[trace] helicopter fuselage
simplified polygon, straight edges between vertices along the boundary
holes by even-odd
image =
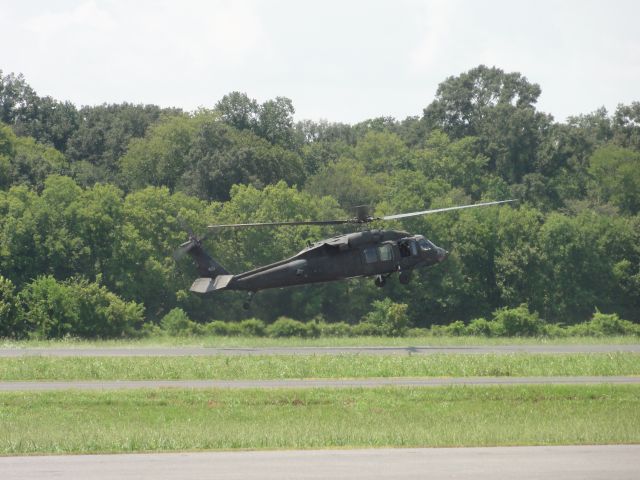
[[[201,293],[206,293],[218,290],[240,290],[254,292],[265,289],[331,281],[356,277],[376,276],[376,285],[382,286],[386,278],[394,272],[399,272],[401,283],[408,283],[413,268],[435,265],[446,258],[447,252],[420,235],[412,235],[407,232],[391,230],[368,230],[336,236],[313,244],[290,258],[235,275],[226,274],[196,279],[190,290]]]

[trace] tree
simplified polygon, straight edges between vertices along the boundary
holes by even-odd
[[[302,161],[298,155],[278,145],[273,145],[246,130],[239,131],[221,122],[208,122],[202,124],[190,149],[186,170],[180,182],[180,189],[205,199],[220,200],[228,200],[231,187],[236,184],[250,184],[261,187],[283,180],[290,184],[296,184],[302,181],[303,177]]]
[[[22,317],[13,283],[8,279],[0,275],[0,338],[7,337],[19,338],[24,335],[24,328],[21,324]]]
[[[627,105],[620,104],[617,108],[613,120],[613,129],[614,141],[623,147],[633,149],[640,152],[640,100]]]
[[[494,67],[490,68],[482,65],[456,77],[450,77],[439,85],[435,99],[424,111],[423,120],[426,132],[438,128],[455,140],[468,136],[478,137],[481,145],[480,151],[489,158],[489,166],[510,182],[518,182],[526,174],[535,170],[536,151],[543,140],[545,132],[551,122],[551,117],[535,111],[535,104],[541,92],[540,86],[531,83],[518,72],[508,73]]]
[[[279,145],[288,149],[292,149],[296,146],[294,141],[295,137],[293,127],[293,115],[295,111],[291,100],[285,97],[277,97],[273,100],[268,100],[261,105],[259,110],[257,131],[258,135],[275,145]]]
[[[640,152],[615,146],[605,146],[596,150],[590,159],[589,173],[592,179],[592,191],[598,195],[598,200],[605,202],[609,201],[618,207],[623,212],[633,215],[640,212]]]
[[[247,129],[256,132],[259,120],[260,110],[258,103],[255,99],[251,99],[244,93],[235,91],[226,95],[219,101],[215,104],[215,110],[220,113],[220,118],[226,123],[240,130]]]

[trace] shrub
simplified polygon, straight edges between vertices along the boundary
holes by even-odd
[[[424,337],[429,335],[431,331],[427,328],[423,328],[415,327],[416,328],[411,328],[407,330],[405,336],[410,337]]]
[[[216,320],[209,323],[204,326],[204,332],[206,335],[219,336],[237,336],[241,334],[241,329],[239,324]]]
[[[279,317],[275,322],[267,327],[266,331],[269,336],[274,338],[293,337],[304,337],[308,336],[308,327],[302,322],[285,317]]]
[[[493,323],[488,321],[484,318],[477,318],[472,320],[466,328],[466,334],[474,336],[482,336],[489,337],[493,336],[495,329]]]
[[[401,336],[405,334],[409,326],[409,318],[406,312],[409,305],[392,302],[389,298],[384,298],[386,299],[373,302],[373,310],[364,317],[364,323],[368,323],[379,327],[381,334],[388,336]]]
[[[596,310],[591,320],[584,325],[584,330],[590,335],[599,336],[622,335],[640,335],[640,326],[626,320],[620,319],[617,314],[605,314]]]
[[[352,327],[348,324],[344,322],[328,323],[324,322],[320,322],[316,325],[318,325],[320,331],[320,335],[324,337],[348,337],[352,336]]]
[[[134,332],[136,326],[143,322],[143,306],[134,302],[127,302],[97,283],[92,283],[82,279],[74,279],[64,282],[58,282],[51,275],[38,278],[26,286],[20,294],[19,299],[24,311],[23,317],[31,336],[39,338],[59,338],[67,336],[78,336],[88,338],[100,337],[105,338],[127,335]]]
[[[0,337],[5,337],[20,338],[26,334],[26,326],[22,323],[23,317],[17,297],[14,291],[14,286],[12,282],[0,275]]]
[[[457,320],[446,326],[446,334],[452,336],[464,336],[466,333],[466,327],[463,321]]]
[[[382,327],[371,322],[365,321],[351,327],[354,336],[383,336],[384,332]]]
[[[494,326],[495,332],[505,336],[535,336],[543,333],[545,325],[536,312],[529,312],[527,304],[522,304],[518,307],[514,308],[502,308],[495,311],[493,320],[497,325]]]
[[[265,336],[266,331],[266,327],[265,323],[261,320],[254,318],[249,318],[251,319],[246,319],[240,322],[238,325],[241,335],[246,336],[261,337]]]
[[[89,338],[93,337],[110,338],[132,334],[137,326],[141,325],[144,319],[144,307],[140,304],[133,302],[127,302],[97,283],[91,283],[85,280],[73,280],[66,282],[78,299],[80,320],[77,328],[73,333],[79,336]]]
[[[199,325],[191,320],[185,312],[180,308],[175,308],[170,311],[161,319],[160,324],[163,330],[170,335],[177,336],[191,336],[203,334],[203,328]]]
[[[19,298],[24,310],[24,319],[31,336],[44,339],[53,338],[59,338],[76,333],[79,320],[79,308],[78,299],[67,285],[56,281],[52,276],[42,276],[32,281],[19,293]]]

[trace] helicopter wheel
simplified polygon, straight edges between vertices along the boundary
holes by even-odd
[[[408,284],[410,282],[411,278],[411,272],[409,271],[401,271],[399,274],[399,282],[404,285]]]
[[[386,282],[386,278],[381,275],[377,275],[375,278],[374,282],[376,286],[381,288],[385,286]]]
[[[251,302],[253,298],[254,292],[249,292],[247,300],[246,299],[244,303],[243,301],[243,307],[245,310],[249,310],[251,306]]]

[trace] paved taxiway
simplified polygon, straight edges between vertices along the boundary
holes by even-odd
[[[195,346],[185,347],[117,347],[23,348],[0,348],[0,357],[45,356],[67,357],[72,356],[198,356],[225,355],[328,355],[351,354],[374,355],[419,355],[442,354],[503,354],[526,353],[558,354],[567,353],[602,353],[625,352],[640,353],[640,344],[609,344],[605,345],[507,345],[485,346],[424,346],[402,347],[374,346],[352,347],[269,347],[247,348],[199,347]]]
[[[105,381],[20,381],[0,382],[0,392],[19,391],[97,390],[106,390],[152,388],[176,388],[199,389],[211,388],[232,389],[297,388],[366,388],[389,387],[436,387],[460,385],[472,386],[519,385],[548,385],[553,384],[576,385],[601,384],[640,384],[640,376],[559,376],[557,377],[484,377],[384,378],[340,379],[286,379],[264,380],[149,380],[127,381],[123,380]]]
[[[276,480],[329,478],[339,480],[366,478],[370,480],[429,479],[519,480],[546,479],[585,480],[637,480],[640,476],[640,445],[613,445],[603,446],[509,447],[471,448],[393,449],[221,452],[58,456],[0,457],[0,470],[3,480],[80,479],[104,480],[111,479],[131,480],[136,479],[171,480],[212,479]]]

